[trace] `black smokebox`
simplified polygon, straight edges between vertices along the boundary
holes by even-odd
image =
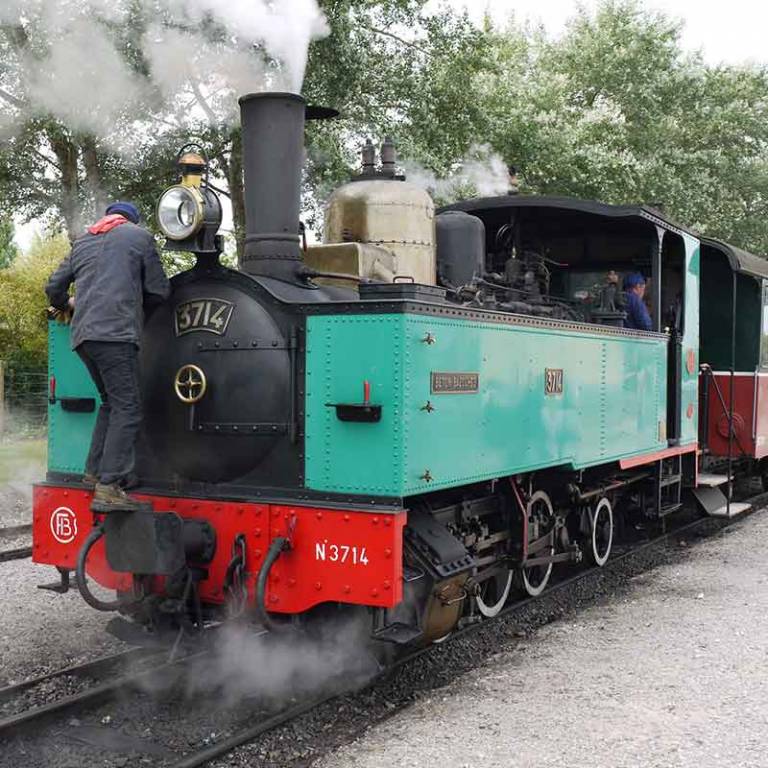
[[[304,148],[305,102],[297,93],[257,93],[243,96],[239,101],[241,113],[246,237],[240,268],[250,274],[292,280],[302,261],[299,231],[300,204]]]

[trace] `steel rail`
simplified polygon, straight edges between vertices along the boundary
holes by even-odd
[[[502,617],[507,617],[542,599],[567,589],[574,584],[587,579],[602,571],[612,570],[620,563],[644,551],[665,543],[672,538],[709,525],[714,525],[716,529],[711,535],[716,535],[731,525],[748,517],[757,510],[754,505],[768,501],[768,493],[761,493],[747,500],[753,503],[753,509],[737,517],[724,519],[708,517],[701,517],[670,530],[615,555],[603,567],[593,566],[551,584],[539,597],[528,596],[509,605],[490,621],[495,621]],[[347,695],[347,691],[342,693],[336,692],[311,699],[277,712],[262,721],[239,731],[218,743],[192,753],[172,764],[171,768],[199,768],[245,744],[292,721],[318,707]],[[398,658],[359,690],[365,690],[379,683],[400,667],[428,653],[433,646],[429,645]],[[477,621],[452,632],[446,639],[447,643],[487,625],[489,621]]]
[[[135,689],[145,680],[156,679],[158,674],[166,673],[173,675],[181,673],[184,665],[207,655],[208,651],[204,649],[173,660],[154,665],[140,671],[123,675],[78,693],[66,696],[49,703],[32,707],[0,720],[0,741],[16,736],[33,726],[40,726],[56,715],[76,713],[108,700],[115,698],[120,692]]]
[[[24,524],[10,526],[0,527],[0,538],[11,538],[22,535],[27,534],[32,532],[32,523]]]
[[[6,562],[14,560],[25,559],[31,557],[32,553],[32,546],[28,546],[24,547],[0,551],[0,562]]]
[[[0,705],[10,701],[16,696],[29,690],[43,683],[65,677],[72,677],[100,679],[114,668],[123,663],[148,658],[160,653],[157,649],[137,648],[129,649],[63,668],[31,678],[0,688]]]
[[[18,547],[6,550],[0,550],[0,562],[4,562],[32,557],[32,546],[25,546],[23,547]],[[32,524],[22,524],[12,526],[0,527],[0,540],[5,539],[9,539],[23,536],[32,532]]]

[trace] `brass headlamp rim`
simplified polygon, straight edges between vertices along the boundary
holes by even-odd
[[[157,220],[164,235],[167,239],[180,241],[185,240],[197,233],[203,225],[205,200],[199,188],[199,185],[191,184],[185,184],[183,182],[169,187],[161,194],[157,204]],[[161,218],[159,213],[162,202],[167,195],[174,190],[180,190],[191,197],[195,205],[193,221],[189,230],[182,234],[174,234],[168,231],[163,227]]]

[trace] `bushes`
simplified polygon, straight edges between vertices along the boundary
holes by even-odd
[[[59,263],[69,252],[69,242],[63,234],[45,239],[36,238],[28,252],[17,257],[9,267],[0,270],[0,359],[4,360],[9,368],[45,368],[47,359],[47,328],[46,309],[48,305],[44,292],[44,287],[50,275]]]

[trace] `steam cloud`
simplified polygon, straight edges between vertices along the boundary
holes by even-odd
[[[434,172],[406,159],[402,164],[408,181],[427,190],[439,202],[449,202],[469,195],[490,196],[505,194],[509,188],[507,164],[499,154],[494,153],[488,145],[472,145],[467,155],[453,172],[443,177],[438,177]]]
[[[54,114],[76,130],[88,131],[117,145],[127,126],[140,131],[132,122],[134,114],[169,110],[179,115],[195,110],[195,116],[220,124],[236,117],[236,95],[266,89],[300,91],[310,42],[328,33],[327,23],[315,0],[55,0],[1,0],[0,24],[26,27],[30,37],[18,59],[7,69],[5,81],[0,67],[0,84],[25,103],[20,109],[27,114]],[[125,38],[126,30],[150,21],[137,41]]]
[[[236,705],[247,699],[268,704],[311,695],[337,693],[355,688],[371,680],[380,670],[379,662],[370,653],[368,635],[371,619],[362,611],[355,616],[326,621],[311,638],[293,633],[278,636],[257,634],[252,625],[232,623],[222,628],[217,636],[213,654],[187,676],[186,695],[194,700],[212,687],[219,688],[219,703],[227,708]]]

